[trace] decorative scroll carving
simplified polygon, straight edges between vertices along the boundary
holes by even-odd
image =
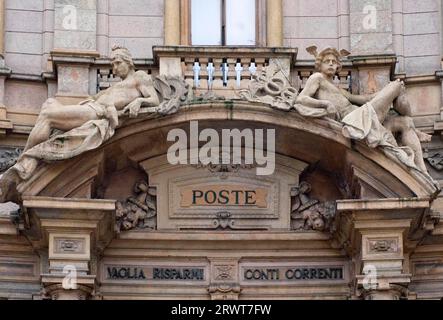
[[[1,148],[0,151],[0,173],[1,173],[7,170],[13,166],[14,166],[16,162],[22,151],[22,150],[18,148],[14,149],[10,148]]]
[[[296,187],[291,190],[292,204],[291,216],[292,222],[292,229],[298,231],[305,230],[326,231],[330,230],[332,221],[335,216],[336,209],[335,202],[329,202],[321,203],[317,200],[310,198],[309,194],[311,190],[311,186],[307,182],[302,182],[299,187]]]
[[[213,223],[214,225],[214,229],[224,229],[222,230],[231,229],[235,229],[234,224],[235,226],[235,222],[232,218],[231,220],[231,213],[229,212],[221,212],[217,213],[217,219],[215,219]]]
[[[269,66],[253,75],[248,89],[240,90],[239,95],[241,98],[250,102],[266,104],[274,108],[287,111],[292,110],[298,95],[297,89],[291,87],[288,81],[281,70],[274,66]]]
[[[220,178],[223,179],[229,178],[228,177],[230,173],[235,173],[239,172],[240,169],[248,169],[246,170],[252,169],[256,166],[252,165],[240,164],[235,165],[231,164],[221,164],[215,165],[217,164],[212,164],[206,165],[201,164],[193,166],[198,169],[205,168],[207,168],[211,173],[216,174],[220,174]]]
[[[437,152],[430,156],[425,156],[425,158],[430,165],[436,170],[438,171],[442,171],[443,169],[443,153],[439,152]]]
[[[156,77],[154,81],[154,86],[156,90],[160,95],[163,99],[163,101],[158,108],[158,113],[162,115],[172,114],[177,112],[179,108],[189,97],[190,91],[189,86],[183,79],[176,77],[170,77],[162,75]]]
[[[196,102],[213,101],[225,101],[226,99],[226,97],[220,96],[214,93],[215,92],[210,90],[198,96],[195,96],[192,100],[192,102]]]
[[[116,219],[117,217],[116,228],[118,232],[136,229],[156,230],[157,226],[156,216],[157,218],[156,189],[151,187],[146,182],[142,181],[136,184],[134,190],[134,196],[130,197],[124,202],[117,202]]]
[[[233,283],[227,283],[225,284],[214,284],[209,287],[208,290],[212,300],[238,300],[238,298],[241,292],[241,288],[239,284]]]
[[[220,151],[220,157],[219,157],[221,164],[213,164],[211,163],[207,165],[201,164],[193,165],[196,169],[200,169],[204,168],[209,170],[212,174],[219,174],[221,179],[227,179],[229,175],[233,173],[238,173],[242,169],[250,170],[255,168],[258,166],[255,164],[226,164],[224,163],[230,161],[230,156]]]
[[[395,239],[392,239],[388,240],[369,240],[369,252],[383,253],[388,252],[398,252],[398,241]]]

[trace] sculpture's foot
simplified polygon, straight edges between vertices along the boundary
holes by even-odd
[[[19,203],[20,201],[20,195],[17,189],[17,185],[20,183],[21,179],[13,168],[11,168],[1,177],[0,182],[0,203],[12,202]]]
[[[432,138],[432,135],[431,135],[424,133],[417,129],[415,129],[417,136],[421,143],[427,143],[431,142]]]

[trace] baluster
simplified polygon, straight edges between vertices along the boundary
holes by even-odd
[[[229,66],[225,59],[223,59],[222,66],[221,65],[222,76],[223,86],[227,86],[228,82],[228,78]]]
[[[311,72],[306,70],[302,70],[304,71],[300,71],[301,83],[301,89],[304,89],[305,86],[307,81],[311,74]]]
[[[200,68],[200,77],[199,75],[200,81],[200,89],[203,90],[208,90],[208,75],[207,70],[209,58],[199,58]]]
[[[227,59],[228,67],[228,80],[227,87],[230,89],[235,89],[236,85],[236,75],[237,77],[236,71],[237,59],[233,58],[229,58]]]
[[[195,58],[189,57],[185,57],[184,60],[184,72],[185,82],[191,87],[195,86],[194,85],[194,72],[193,67],[194,69]]]
[[[98,86],[99,90],[103,90],[109,88],[111,84],[110,85],[109,79],[110,73],[111,75],[111,70],[109,69],[99,69],[98,78]]]
[[[214,76],[213,89],[219,89],[223,88],[223,74],[222,70],[223,60],[220,58],[215,58],[213,59],[214,69]]]
[[[193,69],[194,73],[194,87],[197,88],[200,86],[200,65],[198,61],[196,61],[195,60]]]
[[[299,71],[298,71],[294,69],[294,70],[291,71],[291,78],[293,87],[294,87],[299,93],[301,89],[301,85],[302,81],[301,80]]]
[[[349,72],[347,71],[342,71],[339,73],[340,83],[340,88],[341,88],[348,91],[350,86],[349,85]]]
[[[251,59],[249,58],[240,58],[242,59],[238,62],[240,63],[242,68],[241,75],[241,80],[240,87],[241,89],[245,89],[248,88],[249,84],[249,80],[251,79],[251,74],[249,70],[250,66],[250,63]]]
[[[208,78],[208,89],[211,90],[212,90],[214,79],[214,73],[215,69],[214,64],[211,59],[209,63],[208,64],[207,68]]]
[[[257,69],[257,71],[260,72],[264,69],[266,60],[265,58],[257,58],[256,57],[255,62]]]
[[[251,75],[251,79],[252,79],[252,75],[255,75],[257,72],[257,67],[255,61],[253,62],[251,62],[250,67],[248,69]]]
[[[241,87],[241,83],[242,75],[243,68],[240,62],[240,60],[237,61],[235,69],[236,73],[236,87],[239,88]]]

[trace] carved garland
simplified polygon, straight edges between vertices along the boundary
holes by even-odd
[[[307,231],[311,230],[318,231],[329,231],[331,228],[332,222],[335,216],[336,210],[335,202],[327,202],[321,203],[317,200],[310,198],[309,194],[311,191],[311,185],[303,181],[300,186],[296,187],[291,190],[292,207],[291,212],[291,226],[294,231]]]
[[[117,232],[127,231],[137,229],[152,230],[156,230],[157,226],[157,209],[156,198],[157,196],[155,188],[149,186],[144,180],[136,184],[134,190],[134,196],[130,197],[125,202],[117,202],[116,219],[116,228]]]

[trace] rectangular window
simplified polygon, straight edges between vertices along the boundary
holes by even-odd
[[[225,0],[226,8],[225,6],[226,14],[226,45],[250,45],[252,46],[256,44],[256,7],[255,9],[256,0]]]
[[[222,45],[222,0],[191,0],[191,23],[192,45]]]
[[[241,45],[252,46],[256,45],[256,17],[257,15],[256,0],[191,0],[191,39],[192,45],[230,45],[228,46]]]

